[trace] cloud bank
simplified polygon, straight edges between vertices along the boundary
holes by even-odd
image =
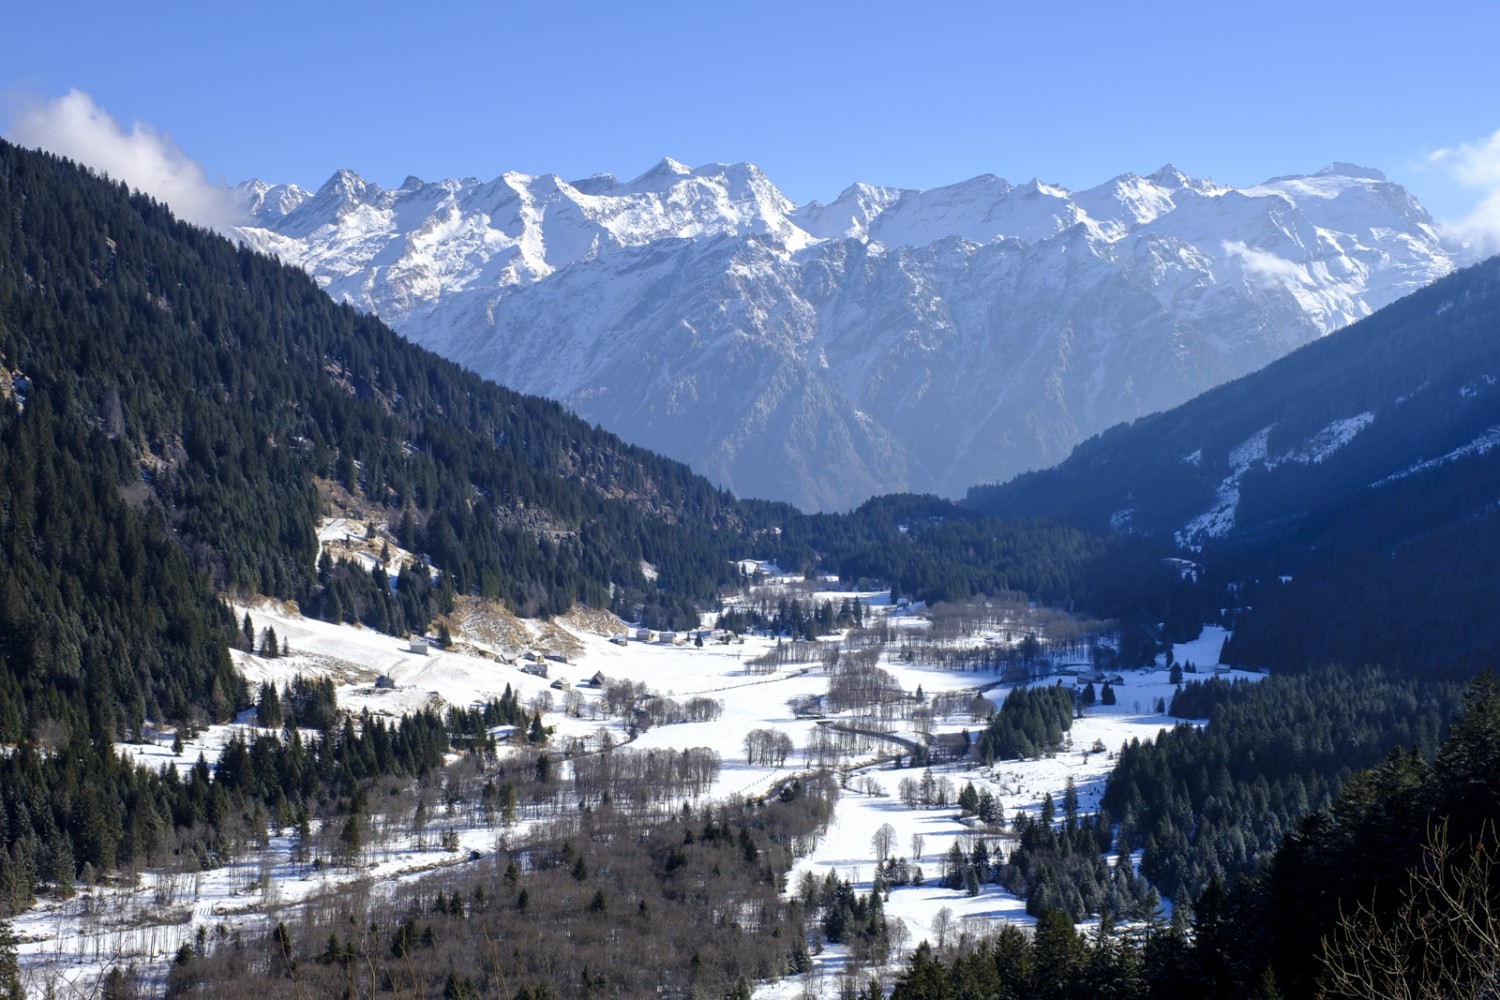
[[[1475,144],[1465,144],[1439,150],[1429,157],[1429,164],[1448,173],[1465,186],[1485,192],[1482,199],[1474,209],[1462,219],[1444,224],[1447,231],[1488,252],[1500,251],[1500,130]]]
[[[169,135],[159,133],[148,124],[133,122],[128,133],[86,94],[76,89],[59,98],[24,103],[12,119],[6,138],[20,146],[35,147],[75,160],[166,203],[179,218],[218,230],[229,230],[239,219],[228,191],[209,182],[201,167],[178,148]]]

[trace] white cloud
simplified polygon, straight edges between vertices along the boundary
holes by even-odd
[[[1500,251],[1500,130],[1476,143],[1441,149],[1431,155],[1428,160],[1429,164],[1448,173],[1463,185],[1483,191],[1482,199],[1469,214],[1455,222],[1445,222],[1444,230],[1489,252]]]
[[[201,167],[178,148],[169,135],[159,133],[147,123],[135,122],[127,132],[86,94],[76,89],[49,101],[26,101],[13,116],[6,138],[20,146],[35,147],[75,160],[166,203],[182,219],[225,231],[238,220],[228,191],[209,182]]]
[[[1264,287],[1277,287],[1308,284],[1308,277],[1299,265],[1266,251],[1251,247],[1242,241],[1224,241],[1221,246],[1227,257],[1239,259],[1244,270]]]

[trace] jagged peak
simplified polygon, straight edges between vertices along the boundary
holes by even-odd
[[[635,185],[654,180],[675,177],[680,177],[692,174],[693,170],[685,164],[665,155],[661,160],[629,183]]]
[[[1044,195],[1051,197],[1066,199],[1070,193],[1067,189],[1059,185],[1047,184],[1034,177],[1032,179],[1012,189],[1015,193],[1025,196]]]
[[[1188,183],[1191,178],[1169,162],[1144,178],[1162,186],[1182,186]]]
[[[871,200],[895,199],[908,194],[915,193],[915,189],[890,188],[861,181],[857,181],[843,189],[831,204],[836,204],[843,201],[860,199]],[[804,207],[821,207],[824,203],[814,200]]]
[[[1388,182],[1386,175],[1380,170],[1349,163],[1337,161],[1311,174],[1292,174],[1276,176],[1265,181],[1262,185],[1268,185],[1319,178],[1340,178],[1354,180],[1366,180],[1380,182]]]
[[[932,189],[932,191],[945,191],[959,193],[965,193],[973,191],[993,192],[1002,196],[1010,193],[1016,188],[1003,178],[993,173],[984,173],[956,183]]]
[[[366,181],[356,173],[346,168],[338,168],[316,192],[315,198],[334,197],[345,200],[366,201],[379,194],[380,190],[379,186]]]
[[[270,185],[257,177],[237,184],[231,191],[231,197],[240,210],[257,220],[273,219],[287,216],[298,208],[310,197],[309,192],[295,184]]]

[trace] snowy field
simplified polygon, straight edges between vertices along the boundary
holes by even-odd
[[[276,659],[235,651],[235,662],[250,684],[284,684],[297,674],[334,678],[340,707],[395,717],[423,706],[468,705],[499,697],[508,685],[526,706],[549,704],[554,748],[579,740],[587,748],[604,737],[642,749],[710,747],[723,763],[710,799],[761,795],[809,765],[802,751],[821,724],[840,720],[795,713],[791,705],[826,694],[830,675],[817,649],[767,675],[749,662],[777,647],[775,638],[663,642],[620,640],[627,627],[609,616],[580,614],[546,624],[461,608],[451,650],[429,640],[413,653],[410,642],[357,627],[307,619],[267,601],[235,610],[250,615],[256,632],[272,627],[289,652]],[[388,893],[403,880],[494,852],[506,830],[455,825],[447,846],[439,846],[438,822],[422,842],[388,836],[359,869],[337,870],[294,859],[292,830],[283,830],[264,848],[226,867],[176,874],[146,873],[134,888],[83,889],[72,900],[43,902],[13,921],[24,965],[84,981],[115,964],[162,965],[201,927],[255,923],[280,906],[311,898],[341,883],[358,882]],[[893,852],[923,865],[926,885],[892,889],[885,913],[905,923],[905,950],[964,921],[1028,921],[1022,901],[989,884],[976,896],[938,886],[942,858],[956,838],[972,831],[955,806],[908,809],[897,794],[899,780],[921,775],[915,768],[892,768],[893,742],[874,741],[841,764],[844,790],[826,837],[788,876],[792,888],[805,870],[821,877],[831,869],[866,893],[874,882],[873,832],[887,822],[896,830]],[[1054,756],[982,767],[971,761],[933,767],[933,778],[951,784],[949,799],[969,781],[997,797],[1007,821],[1019,810],[1037,811],[1045,794],[1059,801],[1070,777],[1085,813],[1093,809],[1122,742],[1150,739],[1174,722],[1156,709],[1174,693],[1165,666],[1122,673],[1115,706],[1094,705],[1074,724],[1067,747]],[[639,682],[678,702],[697,696],[722,700],[722,714],[715,721],[655,726],[637,734],[604,712],[601,692],[587,683],[596,675]],[[878,663],[907,692],[923,691],[925,697],[985,687],[983,696],[997,706],[1008,691],[993,676],[908,662],[891,646]],[[149,765],[191,768],[201,753],[211,765],[232,735],[253,730],[252,712],[232,725],[209,727],[172,753],[172,733],[159,733],[157,741],[119,749]],[[817,956],[812,974],[760,987],[757,997],[831,995],[842,956],[832,945]],[[746,762],[745,735],[758,728],[785,733],[795,749],[781,768]],[[926,623],[914,609],[891,608],[888,594],[826,591],[813,595],[819,602],[858,598],[870,613],[919,629]],[[1211,673],[1226,633],[1209,627],[1196,643],[1175,647],[1175,657]],[[965,696],[963,711],[926,722],[933,737],[984,728]],[[926,735],[898,716],[890,736],[921,742]],[[522,669],[545,655],[546,677]],[[1050,676],[1035,683],[1080,683],[1074,676]]]

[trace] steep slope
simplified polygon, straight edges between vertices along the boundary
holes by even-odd
[[[1044,512],[1076,526],[1169,538],[1201,553],[1201,561],[1219,580],[1236,580],[1242,604],[1251,607],[1226,654],[1240,662],[1295,668],[1318,662],[1372,663],[1461,676],[1488,664],[1500,639],[1489,604],[1500,582],[1500,367],[1500,262],[1499,257],[1465,269],[1261,370],[1176,408],[1114,429],[1084,443],[1059,467],[970,492],[968,505],[987,514],[1016,517]]]
[[[627,184],[605,175],[575,182],[507,173],[493,181],[408,182],[389,192],[342,170],[315,193],[254,182],[240,187],[248,242],[307,269],[330,294],[376,312],[409,337],[506,385],[550,397],[631,440],[686,461],[729,489],[822,509],[850,507],[874,493],[906,490],[955,495],[974,484],[1059,462],[1076,442],[1112,424],[1176,404],[1357,319],[1450,271],[1456,260],[1411,195],[1375,171],[1344,164],[1235,191],[1164,168],[1148,177],[1126,175],[1079,193],[1035,182],[1016,187],[992,175],[925,192],[854,185],[831,203],[794,206],[751,164],[688,167],[667,160]]]
[[[1179,407],[1117,427],[1082,444],[1058,468],[1022,476],[1003,486],[976,488],[969,493],[969,505],[986,512],[1013,515],[1046,511],[1076,524],[1174,537],[1189,546],[1304,532],[1330,509],[1347,516],[1353,505],[1406,508],[1440,494],[1452,503],[1451,491],[1433,488],[1456,468],[1475,475],[1500,459],[1491,451],[1500,433],[1500,345],[1492,335],[1500,309],[1500,260],[1492,259],[1435,283],[1347,329],[1305,347],[1255,373],[1211,391]],[[1479,513],[1478,507],[1456,509],[1443,522]],[[1434,523],[1413,514],[1411,523],[1424,531]]]

